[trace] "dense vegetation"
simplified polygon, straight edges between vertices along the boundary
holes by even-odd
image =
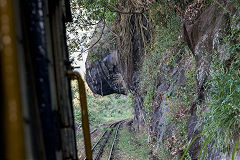
[[[225,151],[229,150],[230,146],[234,145],[233,139],[239,136],[240,126],[240,106],[239,108],[240,101],[239,97],[240,91],[240,43],[240,28],[239,17],[230,17],[229,32],[226,36],[221,39],[219,39],[219,43],[224,44],[223,50],[224,54],[223,56],[229,56],[228,61],[223,58],[219,61],[218,53],[215,53],[212,63],[210,73],[211,78],[208,83],[210,88],[209,97],[210,97],[208,105],[210,106],[209,110],[205,113],[202,120],[203,126],[203,134],[207,137],[211,135],[211,139],[215,142],[216,145],[220,150]]]
[[[179,159],[178,153],[186,148],[188,140],[186,123],[189,117],[190,103],[194,99],[196,90],[195,87],[196,82],[194,74],[195,74],[195,63],[194,58],[186,43],[184,41],[182,37],[181,21],[182,15],[181,10],[177,11],[177,7],[180,8],[180,3],[172,1],[170,2],[166,1],[162,1],[153,4],[151,12],[151,16],[154,24],[154,38],[151,44],[147,49],[147,54],[144,60],[140,77],[141,88],[141,92],[145,93],[144,106],[146,108],[149,126],[151,126],[151,118],[156,100],[159,95],[156,91],[159,77],[164,77],[166,82],[175,86],[164,92],[160,93],[165,102],[169,107],[169,112],[166,116],[167,122],[164,127],[174,124],[175,128],[172,136],[164,138],[153,144],[153,155],[161,159]],[[173,79],[171,74],[168,72],[171,66],[177,67],[180,60],[187,61],[185,70],[186,76],[186,81],[184,85],[178,86],[176,80]],[[151,138],[153,140],[157,138],[153,135]],[[184,7],[180,9],[184,11]],[[186,158],[189,158],[189,154]]]
[[[131,97],[129,96],[120,95],[116,94],[102,97],[100,96],[94,95],[88,88],[87,93],[87,99],[89,114],[90,127],[92,130],[101,126],[99,125],[112,121],[120,120],[124,119],[131,118],[132,114],[132,109],[131,105],[132,105]],[[73,96],[74,115],[76,128],[77,137],[80,138],[82,134],[81,129],[81,111],[79,98],[77,86],[77,82],[73,80],[72,84]]]
[[[147,140],[147,136],[143,134],[136,135],[133,130],[130,130],[130,127],[124,126],[121,130],[119,136],[119,141],[117,144],[118,149],[117,156],[119,159],[134,160],[145,160],[151,158],[150,149],[148,146]]]
[[[187,121],[191,115],[191,104],[197,96],[196,85],[196,60],[187,45],[182,36],[182,24],[185,8],[192,1],[164,0],[154,2],[145,6],[149,12],[148,19],[153,27],[151,40],[146,43],[144,59],[141,68],[141,72],[138,78],[140,85],[139,92],[144,95],[143,103],[146,113],[146,127],[149,127],[146,132],[150,137],[149,146],[152,150],[152,154],[161,159],[180,159],[179,155],[189,147],[188,142]],[[221,58],[218,52],[213,54],[208,80],[204,89],[207,93],[205,102],[196,101],[196,106],[198,106],[198,118],[201,130],[201,142],[206,152],[208,144],[214,144],[221,152],[228,151],[238,142],[240,129],[240,110],[239,106],[240,102],[239,96],[240,92],[240,32],[239,16],[228,15],[229,19],[228,30],[224,36],[219,39],[219,46],[223,46],[222,51],[228,59]],[[122,7],[123,2],[120,0],[97,0],[95,1],[89,0],[79,1],[78,5],[85,10],[78,13],[80,17],[76,18],[87,30],[101,23],[98,27],[103,29],[111,24],[111,29],[114,29],[114,19],[120,14],[132,14],[140,11],[138,10],[126,10]],[[125,97],[118,95],[113,95],[96,100],[96,96],[89,94],[88,98],[90,109],[90,117],[93,127],[100,123],[104,123],[115,118],[125,118],[130,116],[129,107],[133,104]],[[158,77],[165,76],[166,81],[175,86],[165,92],[160,94],[168,106],[167,122],[165,127],[174,124],[175,130],[171,136],[164,139],[158,140],[150,133],[151,127],[151,118],[156,100],[160,95],[157,93]],[[182,85],[174,85],[177,83],[168,73],[170,66],[177,67],[180,60],[185,61],[185,68],[186,82]],[[214,2],[219,3],[219,8],[223,7],[217,0],[209,0],[204,2],[207,6]],[[122,144],[127,143],[127,138],[121,137],[120,148]],[[148,4],[144,0],[140,1],[136,1],[136,5]],[[239,1],[233,1],[235,6],[239,10]],[[135,150],[134,145],[129,144],[129,150]],[[184,159],[191,159],[189,154],[186,153]],[[76,108],[75,117],[80,117]],[[147,156],[145,151],[140,151],[142,154]],[[124,131],[126,135],[133,133]],[[98,37],[102,38],[100,31]],[[91,48],[90,43],[86,47]],[[79,123],[78,118],[75,119]],[[128,135],[128,138],[133,136]]]
[[[95,45],[96,45],[102,37],[102,32],[106,26],[111,26],[114,21],[116,17],[116,13],[111,11],[116,7],[114,7],[116,4],[115,0],[71,0],[72,12],[75,13],[71,16],[73,16],[73,23],[68,23],[67,26],[67,35],[69,50],[70,54],[75,52],[79,52],[80,55],[86,52]],[[98,37],[96,38],[94,39],[94,35]]]

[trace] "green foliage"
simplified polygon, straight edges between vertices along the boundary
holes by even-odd
[[[239,136],[240,126],[239,116],[240,114],[239,102],[240,83],[239,79],[240,59],[239,52],[240,54],[240,49],[239,45],[240,41],[240,24],[235,22],[238,21],[239,23],[239,17],[236,16],[232,18],[232,22],[230,25],[230,30],[228,35],[221,39],[222,50],[224,55],[219,55],[217,52],[213,59],[210,71],[211,80],[208,81],[208,85],[210,89],[208,96],[210,97],[209,103],[207,105],[211,107],[204,113],[200,113],[200,117],[203,125],[203,130],[201,136],[203,140],[203,144],[200,152],[198,156],[198,160],[202,159],[203,160],[206,158],[208,148],[210,144],[214,143],[217,148],[222,152],[227,151],[233,146],[232,159],[233,160],[240,141],[234,142],[233,139]],[[187,150],[191,145],[199,136],[198,135],[191,141],[184,153],[183,158]],[[230,56],[226,61],[223,57],[227,57]],[[219,60],[220,56],[223,59]]]
[[[207,130],[207,133],[211,132],[215,133],[216,142],[220,147],[224,146],[228,146],[232,145],[232,137],[236,135],[233,134],[239,133],[240,121],[240,110],[239,106],[240,102],[239,96],[240,92],[240,78],[239,74],[240,74],[239,70],[233,69],[226,71],[221,67],[217,70],[211,71],[212,81],[208,83],[212,86],[211,91],[211,100],[210,109],[204,116],[204,130]]]
[[[192,160],[192,159],[189,153],[187,152],[185,156],[184,160]]]
[[[207,138],[205,140],[202,146],[198,156],[198,160],[200,160],[202,154],[202,160],[204,160],[206,156],[208,148],[208,144],[209,145],[211,141],[210,141],[212,137],[213,133],[209,134]]]
[[[132,103],[130,98],[123,95],[114,94],[112,95],[101,97],[97,97],[92,94],[88,94],[87,99],[88,97],[88,102],[90,119],[90,123],[92,127],[96,127],[98,124],[105,123],[110,121],[115,120],[125,119],[131,117],[132,113],[132,108],[131,103]]]
[[[161,142],[160,143],[160,147],[161,145],[158,156],[159,154],[160,159],[179,159],[179,157],[186,146],[186,145],[188,141],[187,126],[186,124],[189,117],[189,113],[188,112],[189,110],[183,102],[178,98],[174,97],[169,99],[168,99],[167,103],[169,110],[170,111],[166,114],[167,122],[167,127],[172,126],[171,136],[167,137]]]
[[[110,10],[110,6],[115,6],[115,0],[71,0],[71,6],[72,12],[73,22],[69,23],[66,24],[67,28],[67,36],[69,52],[71,54],[74,52],[79,52],[80,54],[84,53],[87,49],[91,47],[91,46],[90,42],[94,40],[94,37],[101,37],[101,33],[98,32],[99,28],[103,29],[103,26],[112,25],[116,17],[116,13]]]
[[[98,53],[93,52],[89,52],[88,55],[88,60],[92,63],[98,60],[101,60],[102,56]]]
[[[121,159],[131,159],[144,160],[149,159],[149,155],[150,149],[147,144],[147,137],[144,135],[135,135],[134,132],[129,129],[125,127],[123,127],[123,128],[119,133],[118,148],[120,152],[119,153],[121,157]]]
[[[191,160],[191,158],[187,151],[189,148],[189,146],[187,145],[188,139],[187,135],[186,120],[184,121],[179,121],[175,123],[175,127],[171,137],[169,137],[159,144],[158,154],[158,158],[163,159],[167,159],[178,160],[182,157],[185,160]],[[193,140],[193,142],[189,144],[190,145],[194,142]]]
[[[96,21],[98,21],[106,19],[107,22],[113,22],[116,16],[116,14],[110,10],[111,6],[115,6],[116,4],[116,0],[78,0],[78,3],[80,7],[84,9],[84,11],[80,11],[81,17],[83,18],[84,16],[85,21],[93,23]]]
[[[171,153],[170,152],[168,148],[169,147],[165,145],[167,144],[161,144],[160,146],[159,144],[158,153],[158,158],[162,160],[165,159],[172,159]]]
[[[152,85],[150,85],[147,91],[147,93],[145,97],[144,98],[144,105],[146,109],[147,114],[148,113],[151,113],[152,109],[151,108],[154,98],[155,87]]]
[[[143,93],[147,93],[144,99],[144,105],[146,109],[149,114],[151,111],[152,103],[154,99],[154,93],[156,88],[157,79],[160,75],[165,73],[160,71],[161,66],[163,70],[169,65],[174,63],[176,60],[176,52],[172,49],[182,46],[182,42],[179,42],[178,38],[181,34],[180,26],[181,23],[179,17],[175,16],[177,15],[173,13],[172,14],[168,16],[167,26],[163,26],[161,23],[157,23],[160,24],[155,26],[155,39],[151,46],[150,46],[146,48],[148,53],[145,58],[143,63],[141,75],[140,74],[141,89]],[[155,19],[156,25],[158,20],[159,19]],[[152,15],[153,18],[156,15]]]
[[[94,26],[87,24],[86,20],[83,18],[81,14],[78,14],[83,11],[82,8],[79,7],[77,0],[71,0],[71,2],[72,20],[74,21],[66,24],[67,41],[69,53],[71,54],[75,52],[83,52],[87,46],[88,46],[87,43],[89,41],[90,31]]]
[[[225,44],[225,54],[229,54],[230,58],[227,60],[220,60],[217,54],[213,59],[213,61],[210,72],[211,80],[207,83],[211,87],[209,94],[210,100],[209,104],[210,108],[204,115],[202,119],[204,137],[208,137],[213,132],[213,139],[217,148],[222,151],[228,151],[230,146],[233,146],[233,138],[239,134],[240,130],[240,100],[239,96],[240,92],[240,29],[240,23],[233,25],[236,20],[239,22],[239,17],[231,21],[233,22],[230,26],[231,29],[229,33],[223,40],[223,44]]]
[[[198,135],[191,140],[187,147],[184,151],[183,156],[182,154],[181,160],[184,160],[186,155],[187,155],[187,153],[190,147],[201,135],[200,134]]]
[[[238,148],[240,140],[240,137],[235,144],[233,149],[232,156],[232,160],[234,160],[236,152]]]
[[[185,125],[183,121],[178,121],[175,125],[174,131],[172,132],[172,136],[169,137],[159,144],[158,155],[159,158],[162,159],[172,159],[176,160],[180,159],[181,154],[185,149],[188,140],[187,137],[187,132],[186,123]],[[187,160],[189,155],[187,156],[185,156],[185,160]]]
[[[87,97],[88,107],[90,126],[91,129],[98,128],[99,124],[103,124],[109,122],[109,121],[118,120],[129,118],[132,116],[132,100],[131,95],[127,96],[115,94],[103,97],[94,95],[87,90]],[[74,112],[75,125],[77,130],[76,132],[77,134],[77,139],[78,139],[82,136],[81,127],[81,111],[78,92],[78,89],[76,81],[72,81],[72,88]]]
[[[144,106],[146,110],[148,116],[151,116],[152,109],[155,96],[155,92],[158,78],[162,76],[166,78],[167,82],[172,84],[176,84],[177,82],[173,80],[171,76],[167,71],[169,70],[169,66],[175,67],[178,63],[180,59],[184,60],[186,63],[185,73],[186,77],[186,81],[184,85],[170,89],[168,93],[162,93],[162,98],[164,98],[167,103],[169,110],[169,114],[165,116],[167,116],[167,125],[174,124],[174,129],[172,136],[160,142],[158,151],[157,156],[161,159],[179,159],[178,154],[182,150],[186,147],[187,140],[187,135],[186,122],[189,116],[188,114],[189,108],[188,109],[189,104],[195,95],[195,88],[196,81],[195,76],[195,71],[196,67],[194,59],[188,48],[184,43],[181,38],[181,22],[179,17],[173,8],[173,10],[171,10],[174,6],[172,1],[166,6],[166,2],[162,1],[154,4],[151,14],[155,25],[154,36],[153,44],[147,48],[147,54],[144,60],[140,77],[141,87],[142,92],[145,93],[144,102]],[[188,153],[185,157],[186,160],[191,158]]]
[[[186,82],[182,85],[178,87],[177,87],[173,90],[174,94],[173,94],[169,97],[176,100],[174,101],[180,101],[181,103],[179,104],[186,106],[184,107],[189,107],[192,100],[195,98],[196,94],[196,80],[195,76],[196,66],[195,61],[192,55],[186,54],[184,55],[186,59],[186,63],[189,63],[189,67],[185,69]],[[189,53],[188,49],[187,51],[184,51],[184,53]]]
[[[101,40],[99,40],[97,44],[95,44],[93,48],[90,51],[89,49],[88,56],[88,61],[89,59],[90,63],[92,63],[97,60],[101,60],[108,55],[110,51],[116,50],[115,39],[114,41],[115,37],[113,33],[112,35],[112,32],[108,32],[104,34],[103,34],[101,38]],[[94,42],[97,40],[93,40]]]

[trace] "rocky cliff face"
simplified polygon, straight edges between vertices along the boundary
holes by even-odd
[[[223,1],[222,2],[213,4],[205,8],[204,10],[194,22],[190,23],[186,20],[183,25],[184,35],[189,47],[191,50],[195,59],[196,65],[196,77],[197,95],[196,100],[199,103],[193,103],[192,108],[192,113],[189,119],[187,124],[188,128],[188,133],[189,139],[193,139],[196,135],[202,132],[198,123],[198,119],[196,114],[197,108],[204,108],[204,103],[210,98],[207,95],[208,89],[206,89],[206,82],[209,78],[209,72],[210,66],[212,61],[213,53],[218,53],[219,59],[217,60],[222,61],[223,59],[228,60],[230,59],[230,55],[223,50],[224,47],[226,47],[225,44],[220,44],[219,40],[228,34],[229,27],[230,23],[230,15],[239,15],[239,11],[234,8],[232,3],[227,3]],[[209,150],[207,159],[230,159],[230,155],[225,155],[216,151],[214,148]],[[197,159],[198,154],[201,148],[198,139],[190,148],[190,153],[193,159]],[[219,7],[220,4],[224,7]]]
[[[139,78],[140,73],[145,54],[145,48],[147,44],[151,37],[150,29],[152,25],[148,23],[146,17],[142,14],[127,14],[125,15],[120,15],[119,17],[117,26],[121,36],[118,38],[117,45],[119,46],[118,51],[119,67],[125,83],[129,93],[132,93],[133,97],[134,105],[134,119],[133,121],[137,131],[142,131],[144,127],[146,114],[145,109],[143,105],[143,99],[144,95],[140,93]],[[127,4],[131,9],[135,7],[131,4]],[[148,12],[150,11],[145,11]]]
[[[93,93],[98,94],[103,96],[108,95],[115,93],[122,94],[126,94],[126,89],[119,70],[117,64],[117,57],[116,52],[112,52],[114,53],[107,53],[107,54],[103,59],[99,59],[91,63],[89,59],[86,62],[86,73],[85,77],[88,84]]]
[[[94,93],[102,95],[108,95],[114,93],[124,94],[128,93],[132,93],[134,98],[134,123],[137,130],[141,130],[144,128],[145,110],[143,106],[143,95],[139,91],[139,79],[138,81],[139,74],[144,57],[146,44],[150,41],[151,35],[150,31],[151,25],[147,21],[146,16],[142,13],[137,14],[139,8],[136,9],[136,7],[131,1],[127,1],[123,4],[126,10],[131,11],[137,10],[135,14],[123,14],[119,13],[116,21],[117,33],[116,47],[110,48],[108,45],[105,49],[112,51],[114,53],[98,52],[103,58],[93,61],[91,61],[89,56],[86,63],[86,80],[89,86]],[[146,13],[150,11],[147,9]],[[109,41],[111,39],[105,38]]]
[[[118,58],[116,46],[114,44],[117,42],[113,39],[115,39],[109,29],[104,26],[100,23],[97,27],[95,35],[93,36],[92,43],[96,43],[89,51],[89,53],[85,63],[86,71],[85,78],[88,85],[93,93],[98,94],[103,96],[108,95],[115,93],[120,94],[127,94],[126,84],[125,83],[120,72],[120,70],[118,64]],[[99,35],[101,35],[102,39],[98,40]],[[100,41],[97,44],[96,41]]]

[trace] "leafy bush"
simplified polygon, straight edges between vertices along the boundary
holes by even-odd
[[[211,72],[212,80],[209,84],[210,84],[212,88],[210,93],[211,97],[210,109],[205,113],[204,118],[204,130],[209,134],[214,132],[214,138],[216,142],[219,146],[228,146],[232,145],[232,138],[238,134],[240,130],[240,106],[239,108],[240,100],[239,96],[240,92],[240,73],[239,69],[232,68],[228,71],[224,71],[220,64],[216,64],[215,69],[218,69]]]
[[[208,83],[211,88],[209,94],[210,100],[209,104],[210,108],[207,110],[202,119],[203,127],[203,131],[204,137],[208,137],[211,134],[217,147],[222,151],[228,151],[229,147],[234,145],[233,139],[239,136],[240,130],[240,82],[240,29],[240,23],[236,25],[231,24],[230,34],[226,36],[223,40],[223,44],[228,44],[224,47],[225,49],[225,54],[229,54],[230,58],[226,61],[227,60],[219,60],[218,54],[214,57],[210,72],[211,79]],[[239,22],[239,16],[238,18],[234,17],[233,22],[237,21]]]

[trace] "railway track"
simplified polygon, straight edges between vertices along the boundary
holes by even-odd
[[[107,160],[105,159],[109,160],[113,159],[114,147],[116,143],[118,136],[119,130],[121,126],[124,121],[120,121],[113,123],[109,125],[101,135],[97,142],[92,146],[93,158],[93,160],[97,160],[102,159]],[[86,157],[82,159],[85,160],[86,160]]]

